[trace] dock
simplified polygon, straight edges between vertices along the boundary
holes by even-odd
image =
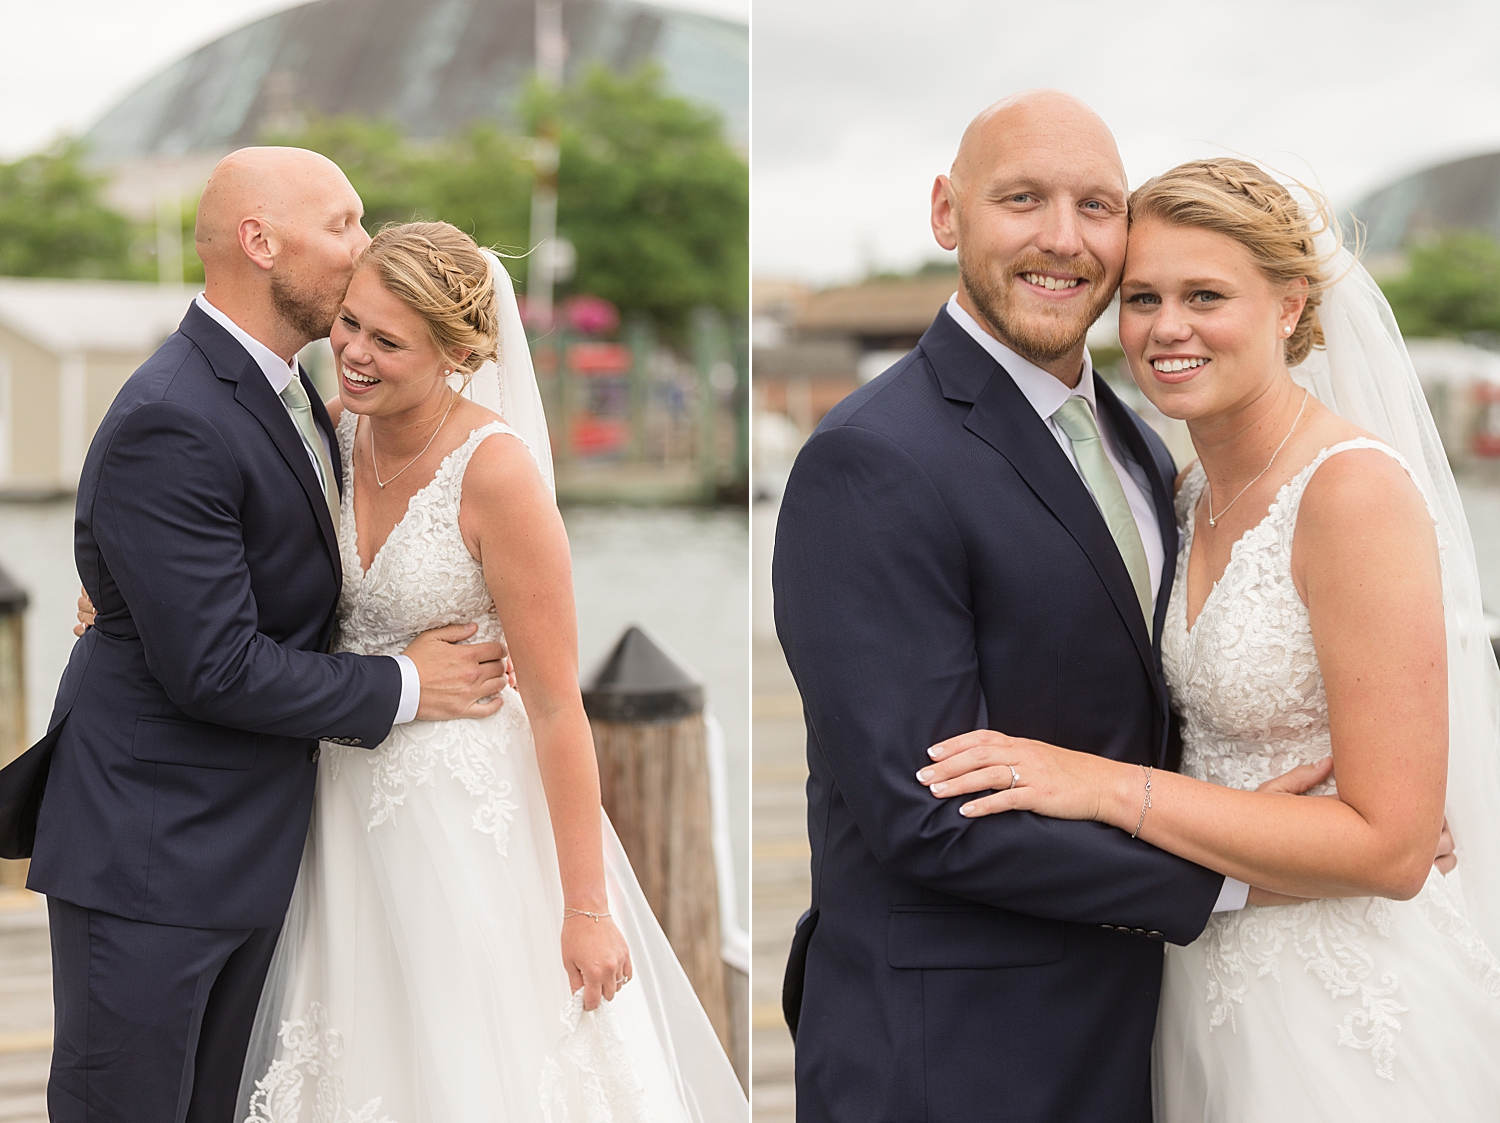
[[[752,712],[752,779],[753,801],[752,854],[753,937],[752,1020],[753,1068],[751,1097],[753,1123],[794,1123],[793,1045],[781,1012],[780,991],[786,958],[796,920],[807,907],[810,898],[809,853],[806,825],[806,780],[805,733],[800,700],[779,646],[772,640],[757,640],[754,650]]]
[[[0,888],[0,1123],[47,1123],[45,1088],[49,1069],[52,1038],[52,1005],[49,946],[45,899],[24,889]]]

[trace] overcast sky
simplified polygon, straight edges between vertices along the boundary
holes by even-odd
[[[1443,159],[1500,149],[1500,2],[1479,0],[1157,0],[1147,5],[1095,0],[1007,3],[983,0],[753,0],[752,242],[756,275],[827,282],[852,278],[872,267],[905,269],[940,255],[928,228],[928,196],[934,174],[946,170],[966,121],[990,102],[1014,90],[1043,85],[1067,89],[1094,105],[1115,132],[1133,185],[1181,160],[1228,150],[1262,160],[1316,183],[1345,206],[1397,175]]]
[[[297,6],[304,0],[0,0],[0,31],[4,42],[0,73],[0,159],[13,159],[41,148],[62,133],[80,133],[125,94],[181,56],[256,18]],[[699,12],[747,21],[750,0],[656,0],[658,5]]]

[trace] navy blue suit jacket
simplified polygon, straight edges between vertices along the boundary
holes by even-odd
[[[230,334],[194,305],[179,328],[124,385],[93,439],[78,487],[75,546],[77,568],[99,616],[72,651],[46,737],[0,775],[0,854],[32,857],[29,885],[40,892],[131,919],[204,929],[279,926],[295,880],[312,805],[319,737],[373,748],[388,735],[402,692],[400,669],[391,658],[329,653],[342,574],[335,531],[317,477],[294,424],[257,364]],[[333,429],[312,385],[302,373],[318,423],[330,438]]]
[[[929,745],[980,726],[1142,764],[1164,762],[1169,722],[1167,693],[1127,570],[1096,506],[1062,449],[1005,371],[942,310],[913,353],[835,407],[800,451],[777,520],[774,582],[777,629],[806,709],[813,900],[789,968],[788,993],[801,989],[796,1061],[798,1117],[805,1121],[973,1123],[978,1120],[1143,1123],[1150,1121],[1149,1063],[1164,939],[1186,944],[1203,930],[1224,879],[1102,824],[1054,820],[1019,811],[969,822],[914,780]],[[1176,554],[1172,460],[1158,438],[1098,379],[1098,408],[1150,479],[1166,560],[1153,634],[1161,633]]]

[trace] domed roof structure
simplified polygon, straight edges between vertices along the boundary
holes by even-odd
[[[1446,230],[1477,230],[1500,240],[1500,151],[1436,165],[1401,179],[1369,195],[1350,210],[1365,227],[1366,252],[1373,257],[1398,254],[1428,236]]]
[[[222,153],[256,141],[268,130],[296,126],[303,111],[395,121],[410,137],[433,138],[454,134],[478,117],[507,121],[534,67],[535,1],[523,0],[316,0],[255,21],[187,55],[127,95],[84,135],[93,160],[106,165],[181,159],[197,153]],[[729,141],[743,148],[748,135],[748,29],[741,23],[624,0],[562,0],[569,76],[599,62],[623,73],[648,60],[660,64],[672,91],[715,108],[723,116]]]

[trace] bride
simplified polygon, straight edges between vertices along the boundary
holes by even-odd
[[[473,1120],[710,1121],[746,1118],[745,1098],[704,1013],[651,914],[601,808],[593,743],[579,694],[568,544],[554,500],[545,421],[509,277],[471,238],[446,223],[414,223],[382,230],[360,258],[331,337],[340,377],[334,415],[345,479],[339,538],[345,572],[336,648],[372,654],[401,651],[412,635],[439,624],[479,621],[478,639],[506,639],[517,679],[492,717],[399,725],[375,751],[323,744],[313,822],[292,905],[261,1001],[240,1093],[240,1119],[253,1123],[468,1123]]]
[[[1014,810],[1101,821],[1251,886],[1247,908],[1217,915],[1191,946],[1168,948],[1153,1062],[1156,1114],[1161,1123],[1500,1119],[1500,827],[1500,677],[1483,626],[1474,556],[1454,480],[1388,306],[1368,275],[1279,183],[1245,160],[1188,162],[1144,184],[1130,199],[1131,226],[1121,294],[1120,339],[1136,383],[1161,412],[1187,422],[1199,459],[1179,476],[1176,509],[1183,534],[1162,639],[1162,664],[1183,729],[1183,775],[1170,774],[981,730],[935,746],[920,779],[939,797],[990,791],[961,809],[971,817]],[[1447,878],[1432,866],[1446,811],[1461,867]],[[1254,791],[1260,784],[1296,766],[1309,797]]]

